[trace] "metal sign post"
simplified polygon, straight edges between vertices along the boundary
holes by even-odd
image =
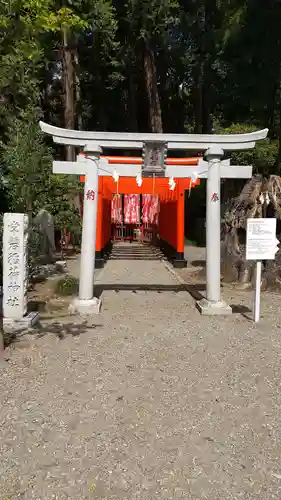
[[[255,291],[254,314],[254,321],[259,323],[260,317],[260,306],[261,284],[262,262],[264,260],[274,260],[278,249],[279,241],[276,237],[276,218],[249,218],[247,221],[246,255],[246,260],[251,260],[256,261],[256,276]]]

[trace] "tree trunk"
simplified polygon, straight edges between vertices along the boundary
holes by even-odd
[[[78,52],[76,47],[73,52],[74,71],[75,83],[75,114],[77,118],[77,126],[78,130],[82,130],[83,128],[82,112],[81,103],[81,96],[80,73],[80,68]],[[78,212],[80,209],[80,203],[79,192],[73,196],[73,203],[74,207]]]
[[[132,74],[132,67],[130,73],[129,71],[128,80],[129,84],[128,95],[128,103],[129,101],[128,111],[127,116],[128,114],[128,119],[129,131],[132,132],[137,132],[138,130],[137,112],[137,108],[136,103],[137,103],[136,88]]]
[[[78,130],[82,130],[83,128],[82,114],[81,111],[82,111],[81,106],[81,95],[80,74],[80,69],[79,58],[77,49],[75,49],[74,52],[73,57],[74,61],[75,81],[75,107],[77,119],[77,124]]]
[[[204,82],[202,92],[203,99],[202,112],[202,133],[207,134],[211,134],[213,129],[212,117],[211,114],[210,90],[210,85],[208,82],[208,78],[207,76],[208,72],[205,67],[204,74]]]
[[[195,38],[197,47],[197,62],[194,73],[194,88],[193,92],[194,120],[195,124],[194,127],[195,133],[212,133],[213,124],[212,123],[212,100],[211,85],[213,77],[211,68],[215,52],[216,53],[213,40],[214,36],[213,32],[214,26],[214,5],[206,0],[201,0],[201,4],[199,8],[197,17]]]
[[[65,128],[70,129],[74,128],[75,109],[74,90],[74,78],[75,78],[73,61],[72,52],[70,46],[69,47],[68,33],[66,28],[63,28],[62,32],[63,40],[63,85],[64,107],[64,124]],[[75,157],[75,151],[73,146],[66,146],[66,160],[70,161],[74,161]]]
[[[193,97],[194,119],[194,134],[202,134],[203,104],[203,64],[200,60],[195,72],[195,79],[194,77],[195,82],[193,90]]]
[[[163,132],[162,121],[161,109],[157,83],[157,73],[154,54],[153,50],[149,41],[146,39],[144,46],[144,72],[145,84],[148,97],[149,105],[150,127],[152,132],[161,133]]]
[[[205,23],[205,4],[203,0],[201,0],[198,10],[197,19],[195,27],[196,30],[195,35],[195,40],[197,48],[197,63],[194,69],[194,75],[193,98],[194,120],[194,133],[202,134],[203,128],[203,100],[204,78],[204,45]]]
[[[201,12],[200,29],[201,33],[200,37],[201,41],[201,60],[203,63],[203,77],[202,98],[203,102],[202,117],[202,133],[206,133],[208,134],[212,133],[213,126],[212,119],[212,111],[213,107],[212,98],[212,84],[214,77],[212,67],[213,62],[216,60],[217,54],[217,50],[215,44],[215,37],[214,32],[216,28],[218,20],[218,16],[216,0],[204,0]]]
[[[280,175],[281,171],[281,101],[279,104],[279,129],[278,133],[279,145],[277,157],[276,162],[276,171],[277,175]]]

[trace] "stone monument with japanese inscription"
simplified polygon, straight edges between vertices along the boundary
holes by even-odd
[[[36,321],[38,316],[37,313],[27,313],[27,297],[28,275],[28,262],[27,258],[28,252],[28,216],[24,214],[6,213],[4,215],[3,240],[3,324],[4,330],[9,328],[15,330],[27,328],[33,325]]]

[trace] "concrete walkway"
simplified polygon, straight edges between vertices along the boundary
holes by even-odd
[[[125,285],[130,285],[133,289],[133,285],[157,285],[162,286],[177,285],[178,281],[166,268],[163,262],[163,256],[159,250],[147,245],[142,245],[135,243],[121,243],[115,245],[110,259],[107,263],[102,273],[97,278],[97,282],[102,284]]]
[[[266,296],[262,299],[265,316],[258,327],[241,314],[226,318],[202,318],[195,309],[193,299],[187,291],[181,291],[180,284],[160,260],[123,259],[119,252],[116,260],[110,260],[98,278],[103,304],[101,315],[86,322],[74,317],[61,317],[54,323],[46,320],[41,331],[6,351],[7,361],[1,369],[0,413],[0,492],[3,498],[30,500],[205,500],[258,500],[281,499],[281,457],[280,407],[281,403],[281,347],[279,297]],[[246,299],[229,289],[226,300],[241,303]],[[244,304],[251,305],[250,295]]]

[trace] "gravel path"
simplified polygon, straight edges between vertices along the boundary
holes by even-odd
[[[65,316],[55,325],[46,318],[40,335],[29,336],[6,352],[6,360],[1,365],[0,420],[0,498],[31,500],[67,499],[76,500],[167,500],[171,499],[204,500],[258,500],[281,499],[281,435],[280,420],[281,338],[280,297],[266,294],[262,298],[263,318],[258,327],[254,326],[247,311],[251,304],[252,295],[229,288],[223,291],[228,302],[239,305],[243,313],[224,318],[204,318],[195,310],[193,298],[185,291],[104,291],[102,314],[87,323]],[[177,287],[179,283],[160,260],[111,260],[99,276],[100,285],[147,284]]]

